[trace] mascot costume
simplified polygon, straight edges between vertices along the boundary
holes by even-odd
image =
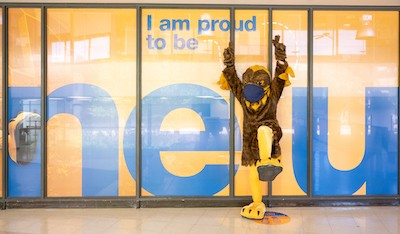
[[[243,125],[242,166],[249,166],[250,176],[250,185],[253,202],[242,208],[241,215],[246,218],[253,219],[262,219],[266,210],[265,204],[262,201],[261,181],[272,181],[283,170],[281,159],[281,149],[279,143],[282,136],[282,131],[276,117],[277,109],[277,105],[282,93],[284,87],[290,85],[289,76],[295,77],[293,72],[286,61],[286,46],[279,42],[280,36],[275,36],[275,40],[272,41],[275,47],[275,57],[277,61],[274,79],[272,80],[269,72],[265,67],[257,65],[248,68],[244,73],[242,77],[242,81],[238,78],[234,64],[235,60],[232,41],[224,52],[224,63],[226,67],[223,71],[220,80],[217,84],[221,85],[221,89],[231,90],[242,106],[244,118]]]

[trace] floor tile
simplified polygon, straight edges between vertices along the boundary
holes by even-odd
[[[198,220],[199,220],[201,216],[199,215],[193,215],[179,214],[181,215],[177,215],[173,218],[172,222],[183,223],[196,224]]]
[[[390,234],[389,230],[388,230],[385,228],[378,228],[364,227],[360,227],[360,230],[362,234]],[[398,233],[397,231],[394,233]]]
[[[385,206],[387,207],[277,207],[267,208],[268,211],[281,213],[286,215],[290,218],[290,222],[279,225],[269,225],[258,223],[240,216],[241,207],[205,208],[146,208],[136,209],[130,208],[100,209],[9,209],[0,211],[0,234],[18,234],[22,233],[39,234],[78,234],[82,233],[89,234],[95,233],[100,234],[160,233],[167,234],[172,233],[184,234],[188,233],[193,234],[199,233],[212,234],[236,233],[240,234],[255,233],[268,233],[291,234],[295,233],[306,234],[370,234],[374,233],[383,234],[400,234],[400,207]]]
[[[328,217],[329,223],[332,226],[347,226],[356,227],[358,226],[353,217],[351,215],[350,217],[336,216],[331,215],[331,216]]]
[[[219,234],[219,232],[221,228],[220,226],[214,226],[208,225],[210,226],[205,225],[195,224],[188,233],[191,234]]]
[[[224,221],[226,217],[225,216],[217,217],[209,217],[204,215],[200,217],[196,224],[203,225],[208,225],[219,226],[223,225]]]
[[[361,229],[359,227],[353,226],[349,226],[335,225],[331,225],[332,231],[333,234],[361,234]]]
[[[225,227],[231,227],[244,228],[248,228],[252,226],[258,227],[260,225],[256,223],[251,220],[241,217],[240,214],[235,217],[226,217],[222,225]]]
[[[65,234],[69,234],[74,233],[83,227],[81,226],[79,226],[69,225],[60,224],[56,226],[55,227],[50,229],[49,232],[50,233]]]
[[[249,228],[239,227],[224,227],[226,226],[222,227],[217,231],[221,234],[246,234],[248,229]]]
[[[184,234],[189,233],[193,226],[192,224],[177,223],[171,222],[173,223],[169,223],[166,227],[163,228],[161,232],[164,234]]]
[[[167,225],[168,227],[169,222],[165,221],[147,221],[147,220],[145,221],[139,225],[136,229],[142,232],[155,233],[161,233],[161,229],[162,231]]]
[[[22,230],[35,223],[34,221],[30,221],[18,219],[14,220],[10,220],[2,226],[0,227],[0,231],[13,232],[18,232]]]
[[[328,221],[319,222],[320,219],[308,219],[310,220],[303,221],[303,229],[305,233],[316,233],[327,234],[332,233],[332,230],[330,225]]]
[[[359,216],[358,217],[354,217],[355,223],[356,221],[357,226],[367,228],[374,228],[385,229],[385,227],[383,223],[378,217],[374,216],[367,216],[363,217]]]

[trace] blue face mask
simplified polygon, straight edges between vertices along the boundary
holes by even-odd
[[[264,89],[261,87],[257,85],[253,84],[248,84],[244,86],[243,93],[245,100],[251,103],[252,103],[256,102],[260,100],[265,96]]]

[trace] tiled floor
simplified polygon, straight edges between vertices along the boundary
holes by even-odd
[[[240,216],[240,207],[226,208],[146,208],[136,209],[132,208],[86,209],[9,209],[0,211],[0,233],[53,233],[57,234],[72,233],[98,234],[103,233],[203,233],[207,234],[238,233],[277,233],[281,234],[292,233],[320,233],[325,234],[332,233],[349,234],[366,233],[382,234],[389,233],[395,234],[400,233],[400,207],[387,206],[389,207],[296,207],[291,208],[281,207],[268,208],[268,212],[276,212],[284,214],[290,218],[290,222],[280,225],[269,225],[257,223]]]

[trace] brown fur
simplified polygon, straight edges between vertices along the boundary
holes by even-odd
[[[273,131],[274,139],[272,150],[271,157],[275,158],[281,155],[281,149],[279,143],[282,136],[282,131],[276,118],[277,109],[277,105],[285,85],[285,80],[280,79],[278,76],[283,73],[284,73],[289,64],[285,61],[283,65],[278,62],[275,72],[275,76],[272,82],[268,73],[262,70],[254,72],[252,69],[247,69],[243,76],[243,82],[238,78],[234,65],[224,69],[223,73],[234,95],[241,104],[244,116],[243,125],[242,163],[243,166],[255,165],[256,161],[260,159],[258,146],[257,133],[258,128],[263,125],[270,127]],[[259,80],[265,82],[260,86],[264,88],[271,83],[271,88],[270,94],[265,103],[260,100],[260,104],[259,108],[253,109],[252,105],[248,106],[245,104],[245,100],[243,94],[244,83],[251,83],[259,85]]]

